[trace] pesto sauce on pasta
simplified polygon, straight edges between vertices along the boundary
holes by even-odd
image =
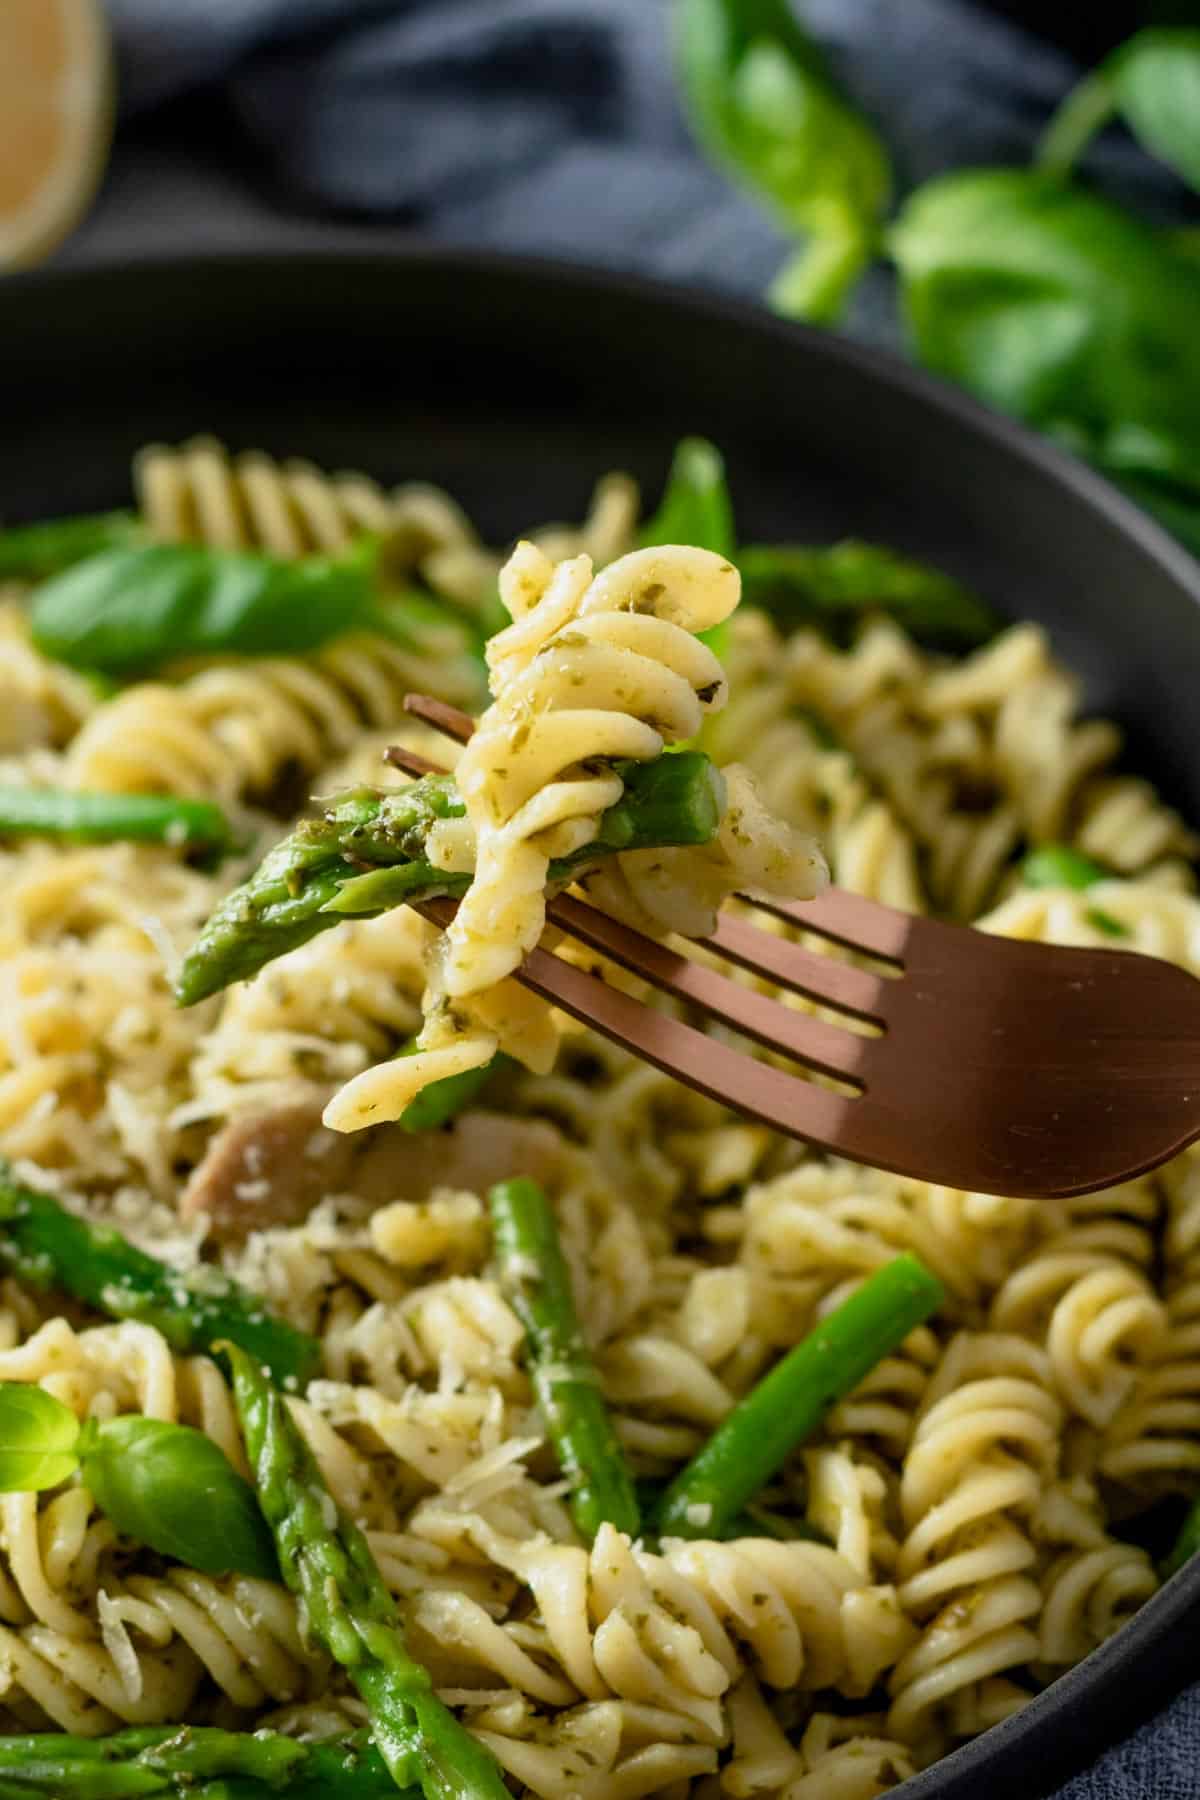
[[[393,1055],[419,1029],[430,929],[407,911],[343,925],[192,1012],[171,1005],[168,968],[245,864],[205,873],[165,846],[13,844],[0,851],[0,1153],[184,1269],[212,1254],[284,1318],[322,1338],[325,1365],[296,1410],[335,1498],[360,1522],[438,1690],[526,1794],[716,1799],[739,1779],[775,1800],[866,1800],[1015,1709],[1122,1623],[1157,1585],[1148,1556],[1113,1533],[1114,1515],[1194,1484],[1200,1465],[1200,1155],[1107,1193],[1037,1205],[934,1187],[803,1152],[567,1024],[553,1066],[499,1074],[479,1100],[485,1175],[470,1170],[468,1134],[353,1153],[319,1128],[320,1108],[341,1085]],[[1147,783],[1114,769],[1118,732],[1078,717],[1079,691],[1036,626],[1021,623],[959,662],[927,654],[886,618],[867,619],[849,649],[739,610],[724,655],[731,699],[701,725],[702,748],[751,772],[765,808],[821,842],[840,886],[1017,937],[1101,944],[1100,914],[1139,948],[1200,970],[1194,839]],[[867,1271],[912,1248],[946,1285],[948,1306],[842,1402],[765,1497],[773,1513],[807,1518],[828,1541],[667,1542],[653,1550],[603,1529],[589,1552],[575,1537],[520,1361],[521,1329],[493,1278],[483,1190],[505,1156],[536,1156],[556,1209],[582,1322],[626,1451],[639,1477],[668,1479],[762,1372]],[[306,1639],[291,1596],[267,1581],[203,1576],[119,1542],[81,1487],[0,1498],[0,1725],[97,1734],[127,1723],[220,1722],[321,1734],[361,1723],[350,1690]],[[0,604],[0,776],[6,782],[189,794],[233,808],[260,850],[279,829],[280,796],[377,779],[383,744],[430,744],[401,714],[406,690],[440,691],[438,658],[363,634],[303,656],[185,668],[107,696],[31,648],[18,592]],[[138,504],[155,534],[296,553],[339,550],[361,529],[384,530],[401,569],[486,618],[502,563],[448,495],[225,453],[207,441],[138,458]],[[40,1381],[80,1413],[143,1412],[200,1426],[245,1470],[228,1389],[206,1357],[177,1357],[151,1326],[58,1315],[52,1296],[0,1282],[0,1380]],[[636,548],[637,491],[619,475],[602,481],[583,524],[528,534],[543,562],[610,565]],[[241,1237],[196,1213],[196,1170],[230,1130],[249,1132],[228,1201],[254,1228]],[[1114,872],[1085,891],[1023,887],[1013,871],[1029,846],[1066,842]],[[287,1115],[319,1201],[305,1217],[287,1216],[277,1165],[246,1121]]]

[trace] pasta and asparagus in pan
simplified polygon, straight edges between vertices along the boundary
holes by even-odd
[[[581,525],[534,529],[508,554],[483,543],[451,496],[418,482],[395,489],[201,441],[138,456],[131,509],[0,532],[0,1795],[288,1795],[867,1800],[1014,1711],[1118,1628],[1199,1541],[1200,1158],[1086,1199],[1034,1203],[934,1187],[820,1156],[723,1110],[554,1012],[511,979],[544,928],[547,895],[567,887],[653,934],[703,935],[720,904],[752,912],[754,892],[805,896],[823,881],[1021,938],[1123,944],[1200,969],[1197,839],[1145,781],[1120,769],[1117,729],[1080,713],[1079,689],[1033,624],[1003,626],[954,579],[880,547],[743,544],[714,447],[684,442],[653,514],[624,475],[603,478]],[[404,714],[406,693],[428,692],[479,716],[461,753]],[[445,937],[411,908],[434,895],[461,903]],[[409,782],[383,760],[395,743],[439,766]]]

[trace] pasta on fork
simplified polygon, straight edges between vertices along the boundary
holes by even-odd
[[[586,553],[555,564],[534,543],[520,542],[500,574],[500,595],[513,621],[485,649],[493,698],[454,771],[465,813],[433,824],[425,850],[434,867],[472,876],[446,937],[433,947],[423,1026],[413,1055],[366,1070],[345,1086],[326,1107],[325,1124],[342,1131],[396,1119],[428,1084],[487,1066],[502,1046],[537,1073],[552,1065],[556,1042],[545,1006],[508,979],[542,936],[551,863],[577,857],[598,840],[602,819],[623,799],[623,767],[651,762],[698,733],[706,716],[723,707],[729,690],[723,666],[699,634],[722,625],[738,604],[741,577],[729,560],[704,549],[670,545],[631,551],[596,574]],[[675,929],[694,936],[711,929],[720,902],[739,889],[807,899],[828,877],[816,843],[766,811],[745,769],[708,770],[718,801],[711,841],[620,852],[580,879],[595,903],[658,936]]]

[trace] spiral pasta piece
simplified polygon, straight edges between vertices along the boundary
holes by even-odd
[[[1040,1660],[1054,1668],[1063,1668],[1081,1660],[1109,1637],[1158,1589],[1158,1579],[1147,1552],[1138,1546],[1107,1538],[1095,1546],[1070,1551],[1052,1563],[1043,1578],[1044,1598],[1040,1628]]]
[[[363,532],[386,532],[393,523],[393,503],[377,483],[360,474],[327,475],[299,458],[280,463],[258,450],[231,457],[216,439],[199,436],[176,448],[155,444],[144,447],[134,458],[133,477],[139,508],[153,536],[167,542],[198,541],[223,549],[257,548],[287,559],[315,552],[338,553]]]
[[[1021,1330],[1025,1335],[1043,1335],[1052,1365],[1057,1391],[1074,1413],[1097,1427],[1110,1423],[1134,1384],[1136,1367],[1153,1361],[1167,1330],[1166,1310],[1142,1274],[1118,1259],[1072,1248],[1069,1242],[1054,1241],[1010,1276],[993,1303],[992,1324],[1001,1331]]]
[[[721,622],[736,606],[740,583],[731,565],[706,552],[671,548],[633,552],[593,578],[590,558],[576,558],[555,568],[532,546],[520,546],[503,575],[501,592],[514,622],[487,646],[495,699],[460,758],[457,777],[477,841],[475,879],[448,934],[442,980],[451,1000],[486,988],[510,973],[539,939],[545,921],[544,894],[549,857],[569,854],[594,838],[601,814],[621,797],[620,776],[589,769],[622,758],[647,760],[698,731],[704,708],[720,704],[726,683],[719,661],[689,635]]]
[[[412,691],[434,691],[457,703],[470,702],[476,693],[476,673],[456,655],[460,643],[453,629],[441,649],[434,640],[422,654],[372,633],[352,633],[303,658],[257,658],[217,663],[186,675],[176,683],[137,683],[95,709],[63,758],[68,785],[99,791],[160,791],[209,796],[223,802],[270,797],[281,776],[291,767],[310,774],[332,757],[344,755],[362,733],[402,722],[404,697]]]
[[[1037,1556],[1028,1525],[1056,1471],[1062,1411],[1050,1388],[1047,1356],[1019,1337],[962,1333],[952,1342],[930,1384],[903,1467],[898,1494],[906,1532],[896,1563],[897,1589],[906,1612],[928,1620],[919,1642],[899,1660],[890,1677],[889,1731],[927,1760],[951,1737],[964,1734],[963,1720],[981,1705],[1016,1706],[1020,1693],[986,1686],[1037,1655],[1041,1590],[1032,1575]]]
[[[1168,1209],[1165,1239],[1167,1265],[1166,1332],[1155,1357],[1138,1373],[1124,1405],[1109,1422],[1100,1451],[1099,1468],[1105,1476],[1140,1495],[1176,1490],[1191,1493],[1200,1463],[1200,1162],[1193,1148],[1174,1161],[1161,1175]]]
[[[26,611],[18,605],[15,590],[0,582],[0,755],[14,760],[14,775],[35,776],[37,752],[58,749],[68,741],[99,702],[97,691],[83,675],[43,655],[32,645]]]
[[[909,1748],[888,1735],[885,1719],[877,1715],[845,1716],[817,1713],[807,1725],[800,1744],[804,1770],[781,1791],[780,1800],[872,1800],[916,1772]]]

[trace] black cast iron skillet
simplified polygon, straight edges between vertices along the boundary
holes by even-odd
[[[973,583],[1006,614],[1042,621],[1063,657],[1086,677],[1089,704],[1127,727],[1130,757],[1193,819],[1200,818],[1200,744],[1195,729],[1200,653],[1200,566],[1103,482],[1022,430],[899,363],[737,305],[631,280],[513,259],[415,249],[408,253],[212,260],[26,276],[0,281],[0,516],[9,521],[118,504],[128,499],[128,456],[139,443],[212,430],[233,446],[307,455],[323,464],[446,484],[497,541],[549,517],[578,518],[598,472],[628,467],[655,493],[673,442],[685,432],[709,434],[726,451],[742,535],[822,540],[853,532],[930,556]],[[1199,1557],[1107,1644],[1014,1717],[906,1785],[905,1800],[1038,1800],[1200,1673],[1193,1609],[1200,1598]]]

